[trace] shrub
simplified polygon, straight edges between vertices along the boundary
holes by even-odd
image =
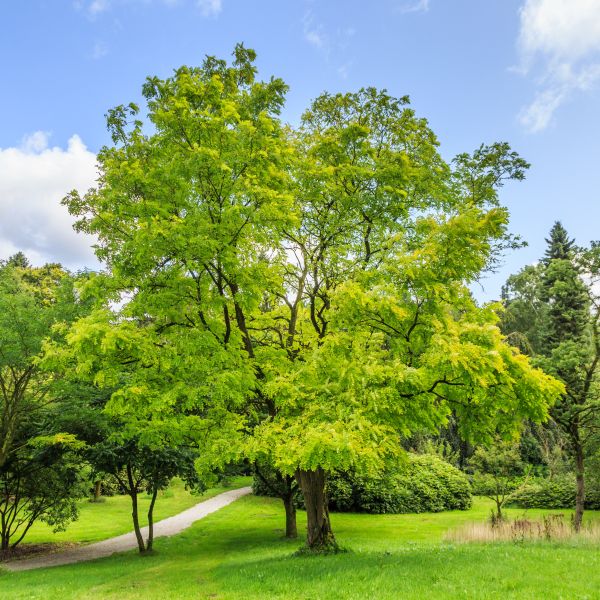
[[[575,478],[571,474],[551,479],[537,479],[533,480],[511,495],[509,505],[523,508],[546,508],[550,509],[571,508],[575,506]],[[600,509],[600,489],[594,482],[587,486],[585,506],[588,509]]]
[[[465,510],[471,507],[471,494],[469,481],[463,473],[437,456],[409,454],[407,462],[401,465],[390,467],[379,477],[369,477],[353,473],[342,473],[331,475],[328,480],[329,508],[334,511],[345,512],[361,512],[381,514],[388,513],[410,513],[437,512],[445,510]],[[260,495],[274,495],[256,477],[252,489]],[[299,494],[298,505],[302,509],[303,502]]]
[[[433,455],[409,455],[409,461],[405,468],[384,479],[368,481],[360,492],[357,510],[376,513],[405,513],[438,512],[445,510],[465,510],[470,508],[472,499],[469,481],[465,474],[442,459]]]

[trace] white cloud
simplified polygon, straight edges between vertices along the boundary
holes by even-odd
[[[320,48],[324,46],[325,42],[324,38],[322,34],[315,30],[310,30],[305,33],[305,39],[312,45]]]
[[[347,79],[352,65],[352,61],[348,61],[337,68],[338,75],[343,79]]]
[[[50,133],[45,131],[37,131],[23,137],[20,148],[24,153],[32,153],[41,152],[47,148],[50,135]]]
[[[533,75],[539,89],[531,104],[523,108],[518,119],[528,130],[534,132],[543,130],[551,123],[556,110],[577,92],[590,90],[600,78],[600,2],[596,0],[526,0],[520,11],[520,30],[518,44],[520,55],[520,64],[517,70],[524,75]]]
[[[108,47],[106,43],[102,42],[96,42],[93,47],[91,56],[94,60],[98,60],[102,58],[108,54]]]
[[[73,219],[59,202],[70,190],[75,189],[84,192],[96,182],[96,155],[88,150],[77,135],[71,136],[66,149],[48,146],[48,133],[39,131],[24,138],[20,147],[0,148],[0,259],[21,250],[36,264],[51,261],[57,261],[72,269],[98,266],[90,246],[94,240],[88,236],[75,233],[72,228]]]
[[[203,16],[207,17],[212,16],[216,16],[221,12],[222,8],[222,0],[197,0],[197,3]]]
[[[532,103],[522,109],[519,114],[519,121],[529,132],[537,132],[546,128],[550,123],[555,110],[563,103],[567,95],[565,91],[560,89],[547,89],[538,93]]]
[[[400,12],[405,13],[423,12],[427,12],[429,9],[430,0],[413,0],[415,1],[402,3],[399,8]]]
[[[314,47],[321,49],[327,49],[328,45],[328,39],[323,31],[323,27],[321,23],[316,23],[312,11],[308,10],[304,15],[303,20],[303,31],[305,40]]]
[[[92,0],[88,7],[88,11],[91,16],[95,16],[105,11],[109,8],[109,0]]]

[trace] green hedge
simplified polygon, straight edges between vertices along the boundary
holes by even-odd
[[[536,479],[531,481],[511,495],[508,505],[523,508],[546,508],[550,509],[573,508],[575,504],[575,494],[576,484],[574,476],[562,476],[554,479]],[[600,489],[595,481],[587,484],[585,507],[589,509],[600,510]]]
[[[341,512],[362,512],[378,514],[389,513],[410,513],[437,512],[445,510],[465,510],[470,508],[472,500],[469,481],[465,474],[435,455],[419,455],[409,454],[407,463],[389,469],[380,477],[370,478],[351,473],[334,474],[328,478],[329,506],[331,510]],[[262,495],[271,495],[270,491],[259,481],[255,480],[253,487],[255,493]],[[302,509],[302,497],[298,496],[298,506]]]

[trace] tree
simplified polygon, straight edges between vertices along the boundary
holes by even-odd
[[[553,260],[569,260],[572,258],[574,250],[574,240],[569,238],[568,233],[560,221],[556,221],[551,229],[549,238],[545,238],[547,245],[543,260],[544,264],[547,265]]]
[[[574,528],[579,531],[583,517],[585,497],[585,468],[584,463],[587,439],[595,430],[598,413],[597,369],[600,358],[600,342],[598,327],[600,304],[595,285],[598,275],[597,247],[593,245],[588,249],[577,249],[561,224],[556,222],[551,231],[544,260],[534,269],[527,269],[509,280],[504,330],[514,327],[531,342],[529,348],[537,365],[564,382],[565,392],[552,410],[552,417],[567,438],[569,452],[574,464],[577,484]],[[522,282],[517,287],[513,284],[517,281]]]
[[[136,106],[119,107],[108,114],[115,147],[101,150],[99,187],[82,197],[74,191],[65,201],[81,230],[100,236],[98,255],[111,269],[110,277],[96,279],[107,295],[129,299],[118,315],[106,310],[87,320],[71,338],[85,369],[108,382],[125,364],[132,365],[121,392],[108,403],[122,411],[176,419],[196,413],[222,439],[220,446],[272,464],[284,476],[295,477],[303,493],[308,517],[308,547],[318,551],[336,548],[326,503],[326,474],[349,469],[379,470],[388,456],[398,453],[400,435],[443,426],[453,410],[460,414],[465,436],[473,439],[511,430],[522,414],[541,420],[559,388],[502,341],[493,307],[477,307],[465,286],[494,261],[498,247],[512,242],[506,232],[507,211],[498,205],[496,190],[506,178],[522,178],[526,164],[503,143],[481,148],[447,165],[437,151],[437,142],[425,120],[417,118],[404,99],[370,88],[352,94],[323,95],[314,101],[296,131],[282,126],[278,118],[286,87],[280,79],[257,82],[253,51],[237,45],[232,65],[209,56],[200,68],[181,67],[168,79],[149,78],[144,88],[153,133],[146,135]],[[98,355],[112,355],[112,367],[98,364]]]
[[[102,171],[99,188],[82,197],[73,192],[65,201],[72,213],[80,217],[78,228],[97,232],[102,241],[97,254],[111,267],[110,278],[99,277],[91,284],[116,301],[124,294],[128,299],[119,316],[105,308],[79,324],[70,339],[80,367],[100,385],[121,385],[108,407],[157,424],[166,419],[196,421],[202,431],[220,432],[221,442],[217,444],[213,435],[213,459],[221,461],[236,457],[242,429],[271,413],[274,407],[260,397],[258,381],[263,377],[249,333],[249,314],[257,311],[265,290],[281,277],[272,262],[285,253],[278,245],[282,223],[291,224],[295,217],[287,188],[291,149],[278,118],[286,86],[279,78],[260,83],[255,79],[254,52],[238,45],[232,65],[208,56],[201,68],[182,67],[169,79],[149,78],[143,87],[155,133],[147,138],[138,119],[130,127],[127,120],[138,113],[134,104],[109,111],[108,122],[116,147],[103,149],[98,156]]]
[[[516,426],[521,413],[540,420],[558,388],[502,342],[493,307],[478,308],[464,286],[492,262],[494,245],[505,239],[505,211],[498,206],[495,190],[504,178],[522,175],[523,163],[504,145],[480,149],[472,156],[460,155],[453,171],[437,154],[435,138],[424,120],[416,118],[404,99],[396,100],[384,92],[368,89],[352,94],[319,97],[306,113],[297,139],[302,159],[297,167],[299,225],[283,234],[292,259],[286,266],[286,291],[271,299],[257,326],[271,332],[270,349],[280,345],[282,360],[270,363],[264,391],[277,405],[276,415],[256,428],[260,446],[269,448],[272,462],[284,473],[295,474],[304,495],[308,524],[308,547],[319,550],[336,547],[327,508],[326,476],[336,471],[380,469],[388,457],[398,452],[400,436],[423,430],[435,431],[446,424],[453,411],[458,414],[463,435],[472,441]]]
[[[543,267],[540,263],[533,265],[527,265],[518,273],[510,276],[502,289],[502,301],[505,309],[502,315],[501,327],[509,342],[520,349],[523,353],[532,356],[541,352],[544,331],[540,324],[545,322],[548,305],[542,298],[540,292],[542,283]]]
[[[149,447],[140,442],[139,437],[131,437],[123,439],[115,432],[106,439],[92,447],[87,454],[91,463],[96,470],[110,475],[130,497],[132,508],[132,520],[140,554],[153,551],[154,529],[154,510],[159,491],[167,488],[175,476],[182,477],[188,487],[197,490],[205,489],[195,469],[195,461],[197,454],[191,449],[172,447],[166,443],[159,447]],[[148,535],[145,541],[142,535],[139,516],[138,499],[141,492],[147,492],[151,497],[147,514],[148,526]]]
[[[20,543],[34,522],[40,519],[60,528],[77,515],[75,501],[82,493],[80,442],[59,427],[56,416],[60,411],[58,392],[63,376],[61,372],[42,369],[40,362],[44,341],[48,339],[59,345],[63,342],[66,327],[89,309],[74,291],[75,278],[55,263],[33,268],[21,252],[0,263],[0,405],[0,519],[3,553]]]
[[[489,447],[479,446],[469,461],[469,465],[473,471],[473,485],[476,493],[482,494],[494,501],[497,510],[493,516],[494,522],[503,520],[502,509],[511,494],[524,484],[523,477],[527,475],[526,468],[520,457],[518,449],[514,442],[498,440]]]
[[[23,254],[19,253],[4,262],[0,268],[0,365],[0,468],[8,460],[14,448],[14,437],[24,416],[43,408],[52,401],[52,390],[61,373],[43,371],[38,364],[44,339],[51,338],[57,343],[63,339],[64,330],[58,326],[70,323],[88,310],[87,305],[79,300],[74,293],[75,278],[56,264],[48,264],[41,267],[31,267]]]
[[[23,540],[33,524],[40,520],[54,527],[55,531],[64,530],[67,523],[77,518],[77,500],[86,493],[86,481],[82,474],[80,449],[82,444],[67,434],[42,435],[52,428],[52,423],[41,421],[39,411],[34,420],[30,417],[21,421],[13,439],[19,446],[11,452],[0,469],[0,555],[5,556]],[[46,420],[52,415],[46,414]]]

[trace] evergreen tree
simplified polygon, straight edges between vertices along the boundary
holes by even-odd
[[[546,265],[552,260],[560,259],[567,260],[571,257],[575,240],[569,238],[566,230],[563,226],[560,221],[556,221],[553,226],[550,232],[550,237],[545,239],[548,245],[543,261]]]
[[[559,378],[565,385],[565,392],[550,414],[568,441],[568,450],[575,467],[577,486],[574,524],[576,529],[580,528],[583,516],[585,492],[584,459],[587,439],[598,416],[597,393],[595,384],[597,367],[600,362],[600,333],[597,328],[600,317],[600,304],[595,294],[597,287],[594,283],[596,274],[600,273],[597,247],[593,244],[590,250],[576,250],[574,242],[560,222],[556,222],[551,230],[545,255],[540,264],[534,267],[528,267],[509,279],[504,291],[506,311],[503,320],[503,331],[513,343],[521,335],[527,342],[519,345],[535,357],[536,362],[547,372]]]

